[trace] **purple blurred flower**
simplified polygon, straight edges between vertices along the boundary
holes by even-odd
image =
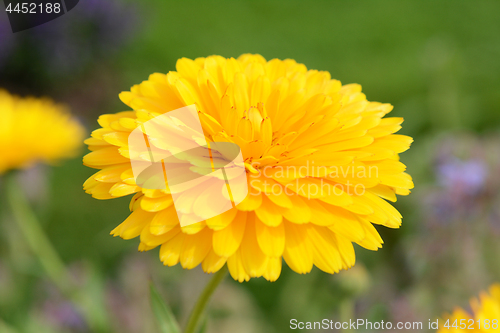
[[[462,193],[466,195],[474,195],[478,193],[484,188],[487,176],[487,166],[485,162],[478,159],[474,159],[463,161],[453,157],[452,158],[438,165],[436,171],[438,178],[440,184],[448,190],[457,193]]]
[[[137,23],[136,8],[116,0],[83,0],[77,6],[67,14],[47,24],[42,25],[33,29],[34,43],[47,66],[49,71],[65,74],[73,74],[74,71],[79,72],[94,59],[104,58],[118,49],[132,33]]]
[[[53,300],[49,300],[44,303],[43,310],[44,314],[49,321],[54,325],[58,327],[71,329],[80,332],[84,332],[88,331],[87,325],[82,315],[80,314],[72,303],[68,301]]]
[[[425,195],[423,202],[427,208],[425,212],[427,221],[432,225],[446,225],[456,220],[467,221],[473,221],[486,213],[485,209],[491,209],[491,202],[495,200],[500,186],[500,182],[496,180],[495,172],[500,166],[500,159],[496,160],[490,156],[496,156],[500,137],[494,136],[481,138],[471,135],[456,134],[445,138],[438,143],[435,152],[434,172],[437,186],[432,186]]]
[[[93,62],[100,62],[110,56],[122,46],[132,34],[138,24],[136,7],[117,0],[81,0],[77,6],[66,14],[54,20],[17,34],[12,33],[6,13],[0,13],[0,77],[5,73],[9,74],[14,84],[24,84],[18,81],[20,77],[42,77],[44,84],[48,84],[45,77],[62,76],[72,77],[76,74],[85,72]],[[13,66],[7,66],[7,60],[11,60],[8,64]],[[10,82],[3,82],[3,84],[10,84]]]

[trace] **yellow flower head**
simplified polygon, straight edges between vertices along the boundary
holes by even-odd
[[[101,116],[98,121],[102,128],[95,130],[86,142],[92,152],[84,157],[84,165],[101,170],[84,183],[85,191],[98,199],[109,199],[135,193],[130,206],[132,214],[111,233],[126,239],[141,236],[139,250],[144,251],[160,246],[160,258],[165,265],[172,266],[179,263],[188,270],[201,264],[205,272],[216,272],[226,263],[233,278],[241,282],[261,275],[272,282],[280,276],[283,257],[291,269],[300,274],[311,272],[313,265],[331,274],[353,266],[355,261],[353,242],[372,250],[378,250],[383,242],[372,223],[398,229],[402,216],[385,199],[396,202],[396,194],[407,195],[414,184],[397,155],[408,149],[412,141],[410,137],[392,134],[399,131],[403,118],[382,118],[393,109],[391,105],[367,101],[358,84],[342,85],[327,72],[311,70],[291,59],[266,61],[261,55],[244,54],[237,59],[214,56],[192,60],[184,58],[177,62],[177,71],[166,74],[153,73],[148,80],[119,95],[121,100],[133,110]],[[137,185],[131,166],[128,137],[132,131],[154,117],[195,104],[207,142],[232,142],[240,147],[248,180],[248,195],[245,200],[222,214],[188,226],[180,226],[176,210],[190,211],[202,215],[204,209],[211,209],[210,204],[191,197],[183,197],[183,207],[175,207],[169,189],[146,189]]]
[[[31,97],[23,98],[9,94],[6,90],[0,90],[0,151],[2,155],[0,159],[0,175],[8,170],[27,167],[39,161],[47,163],[53,163],[60,159],[73,156],[80,145],[84,134],[83,127],[74,119],[70,115],[64,107],[55,103],[47,98],[40,99]]]
[[[447,315],[442,319],[439,320],[440,327],[437,333],[448,332],[486,332],[500,330],[500,284],[495,284],[490,287],[489,294],[486,292],[482,292],[479,297],[479,299],[475,298],[471,299],[470,303],[472,311],[472,315],[461,308],[456,308],[451,315]]]

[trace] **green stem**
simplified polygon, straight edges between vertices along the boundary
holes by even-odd
[[[350,322],[350,320],[355,320],[354,317],[354,311],[355,303],[353,299],[349,297],[349,298],[342,300],[340,306],[340,316],[341,322]],[[353,331],[349,328],[345,329],[342,329],[342,332],[351,332]]]
[[[212,278],[207,285],[200,296],[191,313],[184,333],[196,333],[199,325],[200,320],[208,302],[211,296],[218,286],[226,276],[228,271],[226,265],[218,271]]]
[[[63,262],[51,244],[25,196],[20,185],[17,181],[15,173],[11,172],[5,176],[5,181],[7,196],[7,200],[11,208],[14,218],[35,255],[37,256],[46,272],[53,282],[64,292],[68,291],[68,287],[65,281],[65,267]]]
[[[14,218],[26,241],[34,254],[38,259],[47,275],[60,291],[63,295],[72,300],[74,304],[78,306],[93,332],[109,332],[106,313],[98,310],[100,306],[95,306],[93,300],[86,301],[89,297],[89,289],[81,291],[73,288],[67,280],[67,271],[64,263],[50,242],[30,204],[26,198],[20,185],[16,178],[16,172],[11,172],[4,176],[6,189],[7,201],[11,209]],[[102,294],[101,290],[96,292],[96,294]]]

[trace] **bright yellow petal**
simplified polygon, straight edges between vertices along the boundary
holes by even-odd
[[[219,256],[211,249],[205,258],[202,263],[202,269],[207,273],[214,273],[221,269],[223,267],[227,260],[227,258],[221,257]]]
[[[260,248],[257,240],[255,222],[255,216],[250,214],[246,227],[246,232],[242,242],[240,250],[241,258],[243,262],[243,266],[248,274],[252,277],[257,277],[262,276],[266,269],[268,264],[268,257],[264,254]]]
[[[205,259],[209,252],[212,247],[212,237],[213,231],[207,228],[206,228],[201,231],[193,235],[190,235],[186,237],[183,243],[180,256],[180,262],[183,268],[187,269],[191,269],[197,266]]]
[[[240,253],[240,249],[234,254],[228,258],[227,263],[230,274],[233,278],[235,280],[240,281],[238,282],[249,281],[250,279],[250,275],[246,272],[244,267],[243,264],[243,260]]]
[[[261,250],[265,253],[264,254],[270,257],[281,257],[283,253],[285,246],[285,231],[283,223],[275,227],[270,227],[263,223],[258,219],[256,219],[255,226],[257,240]]]
[[[294,271],[300,274],[304,274],[311,271],[313,264],[313,255],[310,241],[307,237],[307,226],[294,224],[286,221],[285,226],[285,235],[286,239],[285,248],[283,255],[283,257],[288,266]]]
[[[184,241],[188,236],[180,231],[179,233],[170,240],[162,245],[160,251],[160,259],[164,265],[168,266],[172,266],[176,265],[179,261],[180,256]]]
[[[236,219],[223,229],[218,230],[213,232],[213,239],[212,243],[214,252],[218,255],[227,258],[234,254],[239,247],[241,243],[245,233],[245,229],[246,221],[247,214],[242,215],[239,219]]]

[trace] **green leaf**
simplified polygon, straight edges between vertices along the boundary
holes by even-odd
[[[170,309],[161,297],[159,293],[152,282],[150,284],[150,297],[151,307],[157,323],[161,333],[181,333],[179,326]]]
[[[208,324],[207,316],[204,316],[201,322],[200,329],[199,327],[198,333],[206,333],[207,329],[207,322]]]

